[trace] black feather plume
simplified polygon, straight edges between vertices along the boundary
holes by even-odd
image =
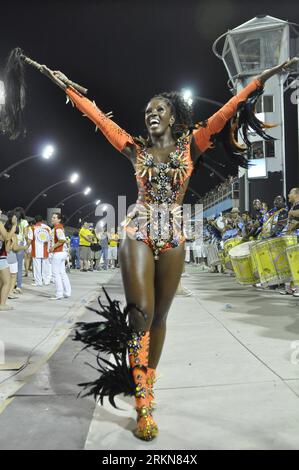
[[[214,143],[221,143],[223,146],[226,153],[232,162],[239,166],[246,168],[250,166],[248,159],[251,155],[252,144],[249,139],[248,134],[250,128],[258,135],[265,140],[276,140],[265,133],[264,128],[268,128],[275,127],[272,125],[268,125],[262,122],[256,117],[255,112],[256,102],[263,92],[263,87],[259,87],[251,93],[245,101],[239,103],[236,116],[231,119],[220,132],[211,136],[211,141]],[[246,146],[241,146],[237,141],[238,131],[241,131],[241,136]]]
[[[1,117],[1,125],[3,132],[7,134],[12,140],[17,138],[19,135],[25,136],[26,132],[23,117],[23,110],[25,106],[25,89],[24,66],[22,58],[22,50],[19,48],[14,48],[11,52],[7,61],[4,73],[5,99],[5,103],[2,116]]]
[[[108,397],[110,403],[113,407],[117,408],[115,401],[115,396],[122,394],[126,396],[135,396],[136,385],[134,382],[132,374],[126,363],[126,355],[125,353],[120,356],[118,355],[114,355],[115,363],[102,358],[97,360],[99,367],[94,369],[99,373],[99,378],[91,382],[83,383],[78,384],[83,388],[81,393],[83,397],[92,395],[96,401],[100,401],[101,405],[103,404],[104,397]],[[85,389],[88,392],[84,393]],[[94,367],[89,364],[89,366]]]
[[[103,288],[105,294],[108,301],[108,305],[104,305],[101,301],[99,296],[98,300],[101,310],[97,310],[89,307],[87,308],[105,319],[98,322],[88,323],[80,322],[76,324],[77,328],[73,340],[80,341],[85,345],[83,349],[91,349],[96,351],[97,362],[98,366],[96,369],[99,374],[99,378],[91,382],[78,384],[83,388],[83,396],[93,395],[102,404],[105,396],[108,398],[111,405],[117,408],[114,400],[116,395],[121,394],[135,396],[135,386],[132,373],[127,363],[127,346],[128,342],[132,337],[133,331],[129,326],[127,320],[127,309],[122,312],[119,306],[120,302],[116,300],[111,300],[105,289]],[[103,355],[112,355],[111,360],[105,359]]]

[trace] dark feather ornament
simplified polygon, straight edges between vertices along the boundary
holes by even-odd
[[[44,65],[42,65],[24,54],[21,48],[17,47],[11,51],[6,64],[4,72],[5,100],[5,104],[1,112],[0,121],[0,128],[2,132],[8,135],[10,139],[15,139],[20,136],[25,136],[26,132],[23,117],[23,112],[25,105],[25,78],[24,74],[25,64],[30,65],[41,73],[52,79],[53,71]],[[87,89],[76,83],[71,81],[61,73],[60,79],[55,78],[56,83],[64,89],[68,86],[73,88],[83,95],[87,94]]]
[[[221,132],[212,136],[211,140],[214,144],[221,143],[223,146],[226,153],[230,158],[230,160],[238,166],[246,168],[250,166],[248,159],[249,157],[250,159],[252,144],[248,138],[249,128],[266,141],[275,140],[275,139],[267,134],[263,129],[275,127],[275,125],[270,124],[266,124],[259,120],[255,115],[256,103],[258,99],[263,93],[263,87],[259,87],[249,95],[246,101],[239,103],[237,113],[225,126]],[[240,145],[237,140],[238,131],[240,131],[242,139],[245,145]]]
[[[4,72],[5,100],[5,105],[4,105],[1,117],[1,127],[3,132],[8,135],[11,140],[13,140],[20,136],[25,136],[26,132],[24,124],[23,113],[25,105],[25,88],[24,67],[24,63],[22,59],[23,54],[21,48],[14,48],[11,52],[8,58]]]
[[[132,338],[133,330],[128,324],[127,318],[128,314],[128,305],[122,312],[119,306],[120,302],[116,300],[112,300],[103,286],[103,290],[108,301],[108,305],[104,305],[99,296],[98,300],[101,310],[97,310],[89,307],[87,308],[105,319],[98,322],[88,323],[80,322],[76,324],[77,328],[73,340],[80,341],[85,345],[82,350],[89,349],[96,351],[97,362],[98,366],[95,370],[99,373],[99,378],[91,382],[78,384],[83,387],[82,396],[92,396],[103,405],[103,397],[108,397],[109,401],[113,407],[117,408],[115,401],[115,396],[122,393],[126,396],[134,396],[136,388],[131,371],[127,362],[127,353],[128,343]],[[112,355],[112,358],[106,359],[102,357],[104,355]]]
[[[80,393],[81,397],[93,396],[95,400],[100,402],[102,406],[103,404],[104,397],[108,397],[110,403],[114,408],[118,408],[115,402],[115,396],[122,394],[126,396],[134,396],[135,394],[136,386],[134,382],[132,374],[126,363],[126,352],[119,354],[115,354],[113,355],[115,363],[105,359],[97,357],[98,368],[96,368],[87,363],[91,367],[95,369],[99,374],[99,378],[91,382],[81,383],[78,385],[84,388]]]

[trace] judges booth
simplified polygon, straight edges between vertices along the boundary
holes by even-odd
[[[276,140],[264,142],[252,129],[249,135],[249,139],[252,143],[252,149],[248,157],[251,165],[248,171],[240,167],[239,173],[240,183],[240,210],[250,210],[253,199],[258,198],[268,203],[272,207],[274,197],[279,194],[286,196],[291,187],[299,186],[299,165],[298,146],[299,138],[298,129],[299,95],[298,64],[289,71],[276,75],[267,81],[264,88],[264,92],[257,104],[257,117],[262,121],[277,125],[266,132]],[[222,60],[229,76],[228,85],[235,94],[254,77],[263,71],[279,64],[291,57],[299,55],[299,25],[269,16],[258,16],[220,36],[213,45],[213,50],[217,57]],[[218,51],[222,43],[222,51]],[[238,142],[242,143],[241,135]]]

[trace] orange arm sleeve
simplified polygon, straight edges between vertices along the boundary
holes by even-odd
[[[193,136],[196,144],[200,151],[203,152],[213,144],[210,140],[211,136],[220,132],[224,127],[228,120],[236,114],[238,105],[241,102],[245,101],[252,92],[258,88],[262,86],[260,81],[258,79],[254,79],[235,96],[228,101],[221,109],[214,114],[208,119],[206,127],[202,127],[199,129],[193,131]]]
[[[72,89],[67,87],[66,92],[69,97],[78,109],[92,121],[101,131],[107,139],[117,150],[121,152],[128,144],[135,145],[134,141],[131,135],[122,129],[102,112],[95,104],[85,97],[82,96]]]

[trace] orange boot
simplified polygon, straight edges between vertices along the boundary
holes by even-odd
[[[155,404],[154,398],[155,400],[154,389],[154,384],[156,381],[156,369],[150,368],[148,368],[147,373],[147,394],[149,403],[149,407],[152,412],[155,408],[156,402]]]
[[[156,437],[158,433],[158,428],[152,416],[147,392],[147,370],[148,364],[149,342],[150,333],[147,331],[141,334],[133,333],[131,340],[128,343],[128,347],[129,361],[132,372],[134,383],[136,384],[135,397],[137,416],[137,427],[134,432],[134,435],[140,439],[149,441]]]

